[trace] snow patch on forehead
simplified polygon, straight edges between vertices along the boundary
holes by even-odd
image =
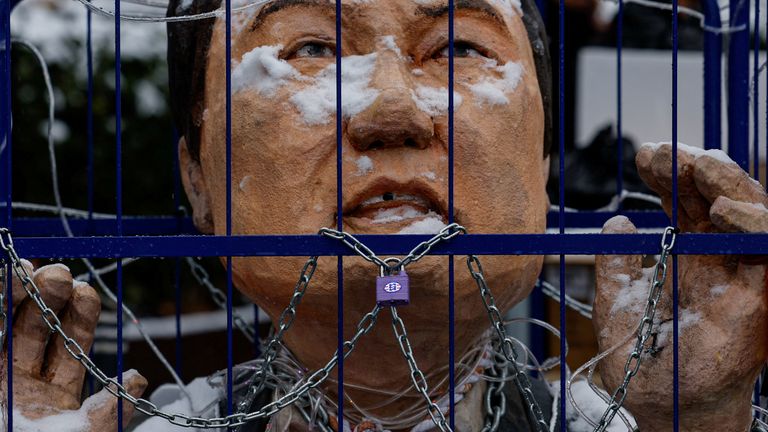
[[[374,53],[362,56],[350,56],[342,58],[342,110],[343,116],[348,117],[358,114],[372,104],[379,95],[379,90],[369,87],[371,76],[375,68],[377,55]],[[336,65],[332,63],[311,79],[311,84],[293,95],[290,100],[301,113],[306,124],[310,125],[327,124],[336,112]]]
[[[506,95],[514,91],[521,80],[524,70],[520,64],[515,62],[508,62],[502,66],[495,66],[495,63],[489,63],[485,66],[501,74],[501,78],[486,78],[477,83],[468,86],[476,98],[479,104],[500,105],[508,104],[509,100]]]
[[[232,93],[247,89],[253,89],[266,96],[273,96],[278,88],[285,84],[289,79],[299,79],[300,75],[296,69],[284,60],[278,58],[282,45],[259,46],[246,53],[235,67],[232,73]]]
[[[447,113],[449,105],[448,88],[437,88],[419,85],[415,91],[411,89],[411,95],[412,99],[418,108],[432,117],[436,117]],[[454,110],[458,109],[462,102],[462,97],[458,92],[454,91]]]

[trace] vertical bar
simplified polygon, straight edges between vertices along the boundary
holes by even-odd
[[[622,202],[621,197],[624,189],[623,182],[623,142],[622,113],[622,55],[623,33],[623,0],[618,0],[618,12],[616,17],[617,27],[617,39],[616,43],[617,65],[617,161],[616,194],[618,198],[618,203],[617,212],[621,212],[622,206]]]
[[[753,108],[753,176],[759,182],[760,178],[759,167],[759,145],[760,141],[759,126],[759,61],[760,39],[759,25],[760,7],[760,0],[755,0],[754,20],[753,31],[754,54],[753,61],[753,86],[754,92],[752,96]]]
[[[559,0],[559,30],[558,35],[559,55],[558,92],[559,101],[558,106],[559,116],[558,127],[559,156],[559,235],[563,236],[565,232],[565,190],[564,186],[565,158],[565,81],[564,77],[565,45],[564,39],[565,31],[565,0]],[[567,422],[565,396],[567,371],[565,353],[566,340],[565,279],[565,255],[561,254],[559,258],[560,270],[560,308],[559,312],[560,318],[560,391],[559,404],[561,432],[566,432]]]
[[[454,105],[454,40],[455,36],[454,31],[455,8],[453,0],[449,0],[448,17],[449,50],[448,101],[449,114],[448,119],[448,214],[449,224],[454,223]],[[449,254],[448,259],[449,287],[448,311],[449,319],[449,424],[452,430],[455,430],[455,323],[455,301],[454,256]]]
[[[122,198],[122,130],[121,117],[122,113],[121,100],[121,53],[120,0],[115,0],[115,74],[116,92],[115,99],[116,107],[115,111],[116,123],[116,207],[117,237],[123,237],[122,216],[123,209]],[[118,259],[116,268],[117,288],[117,304],[116,308],[117,320],[117,367],[116,374],[118,383],[122,385],[123,357],[123,276],[122,259]],[[117,398],[117,432],[123,432],[123,398]]]
[[[92,41],[92,13],[86,6],[86,46],[87,68],[87,202],[89,229],[90,233],[90,223],[92,223],[94,206],[94,147],[93,124],[93,64]]]
[[[678,173],[677,160],[678,138],[678,119],[677,115],[678,105],[677,97],[678,89],[678,0],[672,0],[673,9],[672,14],[672,223],[673,227],[678,227]],[[673,337],[673,432],[679,432],[679,327],[678,300],[679,302],[677,255],[673,254]]]
[[[231,204],[232,199],[231,192],[232,138],[231,133],[232,125],[231,108],[232,110],[231,94],[231,0],[225,0],[226,4],[225,30],[226,57],[225,62],[226,74],[226,158],[226,236],[232,236],[232,219]],[[232,256],[226,256],[227,276],[227,389],[227,415],[231,415],[233,411],[233,362],[232,315],[233,280],[232,275]]]
[[[5,165],[5,178],[0,178],[0,192],[4,192],[4,196],[6,201],[5,210],[6,219],[5,223],[7,228],[12,229],[12,120],[11,79],[11,39],[10,18],[11,8],[10,1],[5,1],[0,8],[0,37],[3,41],[3,52],[1,69],[3,73],[2,80],[0,84],[0,94],[3,100],[3,113],[0,122],[0,131],[5,145],[4,151],[0,152],[0,166]],[[7,358],[13,359],[13,336],[12,325],[13,321],[12,296],[12,267],[9,262],[6,268],[7,300],[6,309],[7,313],[5,327],[7,334]],[[6,361],[7,371],[7,430],[11,432],[13,428],[13,361]]]
[[[705,16],[704,21],[706,27],[704,35],[704,149],[718,149],[722,147],[721,141],[722,133],[721,129],[722,93],[721,81],[722,69],[722,36],[720,32],[710,31],[721,27],[720,8],[717,0],[703,0],[701,4]]]
[[[744,0],[730,0],[730,27],[742,29],[730,34],[728,66],[728,144],[728,155],[745,170],[749,170],[749,60],[749,3]]]
[[[341,1],[336,1],[336,58],[336,141],[337,209],[337,230],[343,231],[343,224],[342,157],[342,119],[342,63],[342,10]],[[344,428],[344,379],[343,375],[344,363],[343,349],[344,335],[344,319],[343,308],[344,304],[343,263],[343,259],[340,254],[337,259],[337,349],[338,355],[337,384],[337,416],[340,431]]]

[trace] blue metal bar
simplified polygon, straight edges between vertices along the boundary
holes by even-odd
[[[337,227],[338,231],[343,231],[343,187],[342,176],[343,172],[342,151],[343,138],[342,79],[343,54],[342,49],[342,8],[341,1],[336,1],[335,20],[336,45],[336,166],[337,206]],[[337,259],[337,350],[339,354],[337,368],[337,417],[340,431],[344,429],[344,358],[342,354],[344,350],[344,304],[343,259],[340,253]]]
[[[759,130],[759,62],[760,40],[759,24],[760,8],[760,0],[755,0],[754,19],[753,31],[754,33],[753,39],[754,43],[753,54],[753,95],[751,96],[753,103],[753,176],[759,183],[760,177],[759,169],[760,165],[759,150],[760,137]]]
[[[93,63],[92,40],[92,14],[89,8],[85,8],[86,14],[86,46],[87,68],[87,202],[88,218],[89,222],[93,220],[94,198],[94,146],[93,123],[93,95],[94,91],[93,84]]]
[[[225,47],[225,51],[226,107],[226,122],[225,127],[226,133],[226,238],[232,237],[232,199],[231,190],[232,168],[232,119],[231,112],[232,108],[231,93],[231,67],[232,63],[231,40],[231,0],[225,0],[226,15],[225,20]],[[232,313],[233,305],[232,300],[233,296],[232,257],[228,254],[226,258],[227,288],[226,294],[227,312],[227,330],[226,334],[227,344],[227,414],[231,415],[233,411],[233,344]]]
[[[559,80],[558,87],[559,98],[558,108],[559,120],[558,124],[559,158],[559,234],[565,234],[565,189],[564,184],[565,162],[565,81],[564,77],[565,49],[565,0],[559,0],[559,30],[558,34],[559,58],[558,66],[559,70],[558,76]],[[565,308],[565,252],[560,250],[560,284],[559,288],[560,308],[559,312],[560,318],[560,381],[559,412],[561,432],[566,432],[567,427],[565,395],[566,387],[566,376],[567,367],[565,355],[566,337]]]
[[[618,10],[616,18],[617,26],[616,56],[617,72],[617,151],[616,149],[617,161],[616,196],[622,196],[624,188],[623,183],[624,177],[623,151],[622,104],[622,55],[623,33],[623,0],[618,0]],[[622,202],[619,202],[618,209],[620,213],[622,206]]]
[[[121,45],[120,0],[115,0],[115,84],[115,101],[116,107],[115,111],[116,123],[116,222],[117,236],[122,238],[122,215],[123,211],[122,192],[122,129],[121,70]],[[117,304],[116,308],[117,322],[117,357],[116,374],[118,383],[122,385],[123,357],[123,339],[122,335],[123,325],[123,274],[122,261],[118,259],[116,268],[117,290]],[[123,398],[117,398],[117,432],[123,432]]]
[[[454,223],[454,114],[454,75],[455,71],[454,58],[454,49],[455,31],[454,27],[455,13],[454,1],[449,1],[448,16],[449,53],[448,66],[448,107],[449,111],[448,120],[448,223]],[[448,259],[449,286],[448,295],[449,365],[449,424],[452,430],[455,430],[455,300],[454,257],[449,254]]]
[[[728,65],[728,155],[745,170],[749,170],[749,49],[749,2],[745,0],[730,0],[730,27],[735,28],[743,28],[730,34]]]
[[[293,235],[289,236],[231,236],[133,237],[14,238],[19,255],[27,259],[38,258],[93,258],[219,256],[355,256],[353,251],[337,241],[312,235]],[[594,254],[658,254],[658,234],[468,234],[452,239],[450,243],[436,246],[429,253],[436,255],[532,255],[555,254],[577,255]],[[768,234],[709,234],[687,233],[678,235],[675,248],[677,254],[750,255],[768,255]],[[380,255],[405,255],[420,242],[429,239],[429,235],[359,235],[358,238]]]
[[[721,129],[722,93],[721,83],[722,67],[722,34],[714,31],[704,31],[704,149],[718,149],[722,147],[721,141],[722,133]],[[721,27],[720,8],[717,0],[705,0],[700,2],[705,16],[704,20],[705,26],[710,29],[716,29]]]
[[[672,121],[672,226],[678,227],[678,170],[677,161],[678,139],[678,0],[672,0]],[[673,363],[673,432],[679,432],[679,371],[678,294],[678,279],[677,256],[673,254]]]

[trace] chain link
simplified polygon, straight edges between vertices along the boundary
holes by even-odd
[[[677,231],[674,227],[667,227],[664,232],[661,243],[661,254],[655,267],[647,302],[643,316],[637,331],[635,347],[627,358],[624,369],[625,375],[623,381],[613,393],[607,407],[594,432],[604,432],[623,404],[628,394],[628,387],[632,378],[638,373],[647,341],[651,338],[653,323],[658,302],[662,293],[667,274],[667,259],[675,243]]]
[[[227,299],[225,293],[215,286],[210,279],[209,274],[201,264],[191,257],[187,257],[186,261],[190,268],[192,275],[199,284],[207,289],[211,298],[218,307],[225,310],[227,309]],[[258,339],[256,328],[259,323],[249,324],[246,319],[233,311],[232,318],[233,323],[251,343]]]
[[[382,259],[375,254],[372,250],[349,233],[328,228],[321,228],[319,234],[332,239],[340,240],[364,259],[375,264],[389,273],[392,273],[399,268],[404,268],[410,264],[418,261],[426,255],[438,243],[452,239],[458,235],[466,232],[465,228],[455,222],[443,228],[434,236],[428,240],[420,243],[414,248],[401,260],[393,266],[389,265],[386,259]]]
[[[540,432],[548,432],[548,425],[534,396],[529,379],[524,369],[519,368],[517,363],[518,355],[512,339],[507,335],[502,315],[495,303],[495,299],[486,282],[482,266],[478,257],[470,254],[467,259],[467,266],[478,287],[491,324],[495,330],[501,346],[501,351],[506,359],[513,375],[513,379],[520,393],[531,420],[535,422],[535,431]]]
[[[419,368],[413,355],[412,349],[404,323],[397,313],[395,305],[390,307],[392,318],[392,327],[400,347],[402,353],[407,361],[411,374],[411,379],[415,388],[422,396],[427,404],[429,414],[435,425],[439,428],[441,432],[452,432],[451,428],[447,423],[444,415],[438,406],[432,400],[429,395],[428,384],[423,373]]]

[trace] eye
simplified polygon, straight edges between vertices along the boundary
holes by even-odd
[[[485,58],[486,56],[482,53],[470,43],[461,41],[454,41],[454,57],[459,58]],[[449,57],[449,48],[447,44],[434,56],[435,58],[440,57]]]
[[[335,52],[334,48],[319,42],[307,42],[294,51],[288,58],[320,58],[333,57],[335,56]]]

